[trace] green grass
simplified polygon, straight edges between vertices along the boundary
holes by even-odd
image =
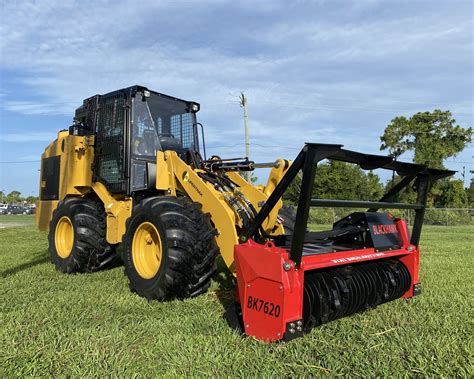
[[[26,225],[33,225],[35,222],[35,216],[33,215],[0,215],[0,225],[6,225],[15,224],[15,226]]]
[[[472,377],[473,328],[472,317],[474,227],[426,227],[423,236],[421,274],[424,291],[422,295],[409,301],[398,300],[373,310],[336,321],[315,329],[304,337],[288,343],[268,344],[239,336],[230,329],[223,317],[224,307],[232,298],[232,291],[224,274],[219,275],[207,294],[194,299],[163,303],[147,301],[129,292],[122,268],[92,274],[67,276],[57,273],[48,260],[46,235],[28,227],[0,229],[0,377],[25,376],[149,377],[158,375],[267,376],[421,376]]]

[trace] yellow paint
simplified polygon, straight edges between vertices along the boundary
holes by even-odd
[[[175,175],[174,161],[171,157],[173,156],[173,152],[176,156],[176,153],[171,151],[165,151],[164,154],[164,158],[167,166],[168,180],[169,181],[168,188],[166,193],[167,195],[176,196],[177,192],[177,188],[178,184]]]
[[[182,191],[188,195],[193,201],[201,204],[203,213],[210,213],[212,222],[219,233],[216,238],[216,242],[220,250],[220,252],[226,264],[233,273],[234,269],[234,247],[238,242],[238,236],[236,228],[236,218],[234,213],[226,203],[222,194],[203,181],[194,170],[179,158],[175,152],[171,151],[166,152],[175,176]]]
[[[131,216],[132,210],[132,199],[127,197],[115,197],[110,194],[104,185],[99,182],[94,182],[92,185],[92,189],[103,202],[106,214],[107,224],[106,240],[111,244],[116,244],[122,242],[122,238],[126,230],[126,221]]]
[[[148,222],[144,222],[139,225],[134,234],[132,242],[132,254],[133,264],[138,274],[145,279],[151,279],[158,273],[162,259],[162,242],[158,231],[152,223]]]
[[[72,222],[67,216],[62,216],[56,225],[54,237],[55,239],[55,245],[56,251],[59,256],[64,259],[70,256],[73,248],[74,242],[74,230]]]
[[[41,231],[48,231],[50,222],[52,218],[52,213],[57,207],[58,201],[36,201],[36,208],[35,219],[37,227]]]
[[[80,194],[81,195],[85,193],[92,184],[92,171],[91,167],[94,159],[93,142],[93,137],[69,136],[65,138],[64,155],[61,163],[65,162],[65,168],[64,177],[62,181],[61,190],[62,195]]]
[[[41,201],[37,201],[37,209],[36,222],[39,229],[43,231],[48,231],[53,212],[56,208],[59,201],[70,195],[81,196],[89,192],[92,184],[92,173],[91,166],[94,158],[93,143],[93,137],[75,136],[69,135],[68,131],[62,131],[58,133],[58,138],[46,147],[41,159],[57,156],[60,156],[59,195],[57,200]],[[40,190],[40,194],[46,184],[42,177],[43,173],[41,171]]]
[[[278,162],[277,166],[272,168],[270,172],[269,176],[267,180],[267,183],[264,189],[264,193],[269,197],[274,190],[277,185],[281,180],[291,165],[292,161],[286,161],[282,159],[278,159],[277,162]]]
[[[157,166],[156,179],[156,187],[158,190],[167,191],[170,189],[170,183],[171,183],[169,170],[167,168],[167,164],[165,158],[165,153],[161,151],[157,151],[157,161],[156,168]]]

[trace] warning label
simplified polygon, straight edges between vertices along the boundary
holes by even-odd
[[[377,253],[362,255],[352,257],[342,258],[341,258],[330,260],[334,263],[347,263],[361,260],[372,259],[377,257],[381,257],[386,255],[386,254],[382,252],[378,252],[380,253]]]

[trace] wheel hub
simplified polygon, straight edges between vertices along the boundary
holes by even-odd
[[[61,217],[56,226],[55,233],[55,244],[56,250],[59,256],[64,259],[68,257],[71,253],[74,243],[74,229],[71,220],[66,216]]]
[[[156,275],[160,267],[162,259],[162,242],[158,231],[152,223],[148,222],[142,222],[137,228],[134,234],[132,245],[132,257],[134,266],[138,274],[145,279],[151,279]]]

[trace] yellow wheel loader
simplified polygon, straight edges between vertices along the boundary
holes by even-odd
[[[117,263],[118,245],[131,290],[150,300],[181,299],[198,295],[208,290],[218,253],[236,279],[236,300],[227,313],[232,326],[265,341],[289,340],[318,325],[401,297],[408,298],[418,294],[421,288],[418,277],[419,251],[418,247],[428,190],[433,181],[454,174],[449,171],[430,169],[425,166],[398,162],[389,157],[365,154],[343,149],[341,145],[307,143],[293,162],[283,159],[268,163],[256,163],[245,158],[224,159],[217,156],[206,158],[203,126],[195,119],[201,105],[152,91],[142,86],[134,86],[106,94],[89,97],[76,111],[73,124],[68,130],[62,130],[42,155],[40,190],[36,219],[39,230],[48,231],[50,256],[58,271],[65,273],[93,272]],[[396,171],[403,179],[378,202],[311,199],[317,163],[331,159],[356,164],[367,171],[378,168]],[[353,207],[368,208],[367,212],[355,212],[336,222],[330,231],[309,232],[306,227],[310,206]],[[282,195],[300,171],[302,175],[301,191],[296,212],[282,204]],[[416,214],[411,237],[405,221],[378,210],[388,208],[414,209]],[[271,168],[266,185],[254,185],[246,181],[240,174],[260,167]],[[394,203],[395,196],[406,187],[414,187],[418,195],[416,204]]]

